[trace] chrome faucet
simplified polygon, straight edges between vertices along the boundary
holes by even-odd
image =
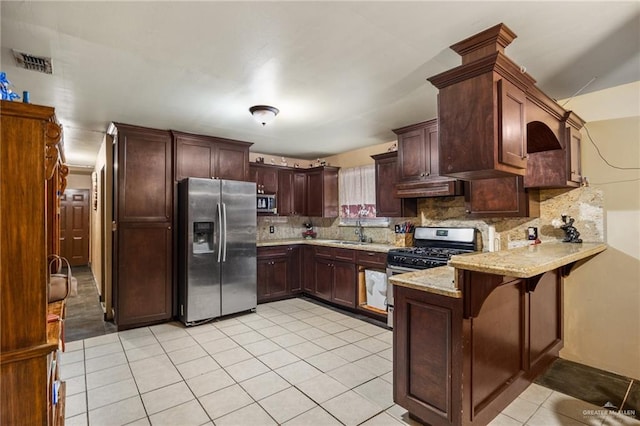
[[[364,234],[364,228],[360,220],[357,220],[356,224],[356,228],[355,232],[360,242],[366,242],[367,240],[365,235]]]

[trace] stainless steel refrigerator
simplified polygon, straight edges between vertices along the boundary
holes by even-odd
[[[187,178],[179,183],[179,244],[178,279],[179,319],[187,325],[194,325],[212,318],[254,309],[257,303],[256,250],[256,184],[249,182],[194,178]]]

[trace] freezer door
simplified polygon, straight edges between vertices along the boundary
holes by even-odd
[[[222,252],[222,280],[222,316],[252,309],[257,306],[256,245],[256,187],[255,183],[237,181],[221,180],[222,192],[223,243]]]
[[[182,181],[180,185],[180,232],[182,233],[180,258],[184,264],[179,270],[180,276],[179,298],[180,318],[185,324],[189,324],[200,321],[221,316],[220,301],[220,264],[217,259],[221,254],[222,211],[220,193],[220,181],[206,179],[190,178]]]

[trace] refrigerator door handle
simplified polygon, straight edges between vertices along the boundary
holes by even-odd
[[[223,257],[222,262],[226,262],[227,244],[227,220],[226,207],[226,203],[222,203],[223,215],[224,236],[224,246]]]
[[[218,258],[217,260],[219,264],[221,261],[222,254],[223,240],[223,232],[222,217],[222,213],[221,204],[217,202],[217,206],[218,224],[219,231]]]

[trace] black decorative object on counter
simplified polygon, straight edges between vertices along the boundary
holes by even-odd
[[[574,220],[573,218],[567,215],[562,215],[561,217],[564,224],[559,227],[564,230],[565,234],[565,239],[564,237],[563,242],[577,243],[582,243],[582,239],[579,238],[580,234],[577,229],[573,226]]]

